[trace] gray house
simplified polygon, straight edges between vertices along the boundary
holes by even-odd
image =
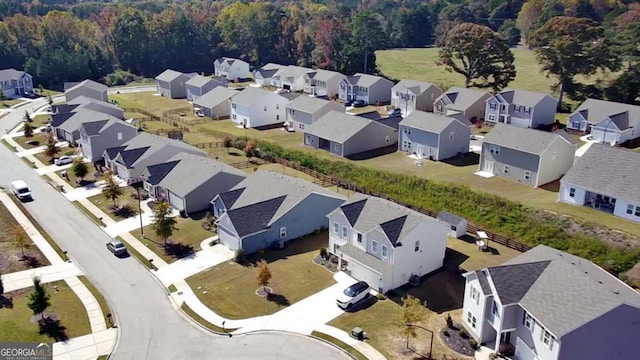
[[[112,120],[123,121],[110,115],[88,109],[81,108],[71,112],[54,115],[51,116],[51,124],[53,132],[59,140],[70,142],[69,143],[74,145],[80,137],[80,129],[84,123],[106,120]]]
[[[486,101],[485,118],[486,122],[510,124],[522,128],[532,128],[536,129],[542,126],[553,124],[555,122],[555,118],[558,100],[547,94],[523,90],[513,89],[506,89],[493,95]]]
[[[374,104],[378,103],[383,104],[388,104],[391,100],[391,90],[395,84],[389,80],[379,76],[369,75],[368,74],[356,73],[355,75],[346,77],[340,81],[338,98],[344,101],[353,101],[360,100],[365,102],[365,104]]]
[[[107,114],[119,119],[124,119],[124,110],[118,106],[114,104],[107,102],[84,96],[79,96],[68,102],[68,105],[78,105],[77,109],[83,108]]]
[[[514,350],[513,360],[575,360],[589,359],[634,360],[638,358],[637,345],[640,332],[640,294],[595,264],[579,257],[543,245],[539,245],[499,266],[487,268],[466,273],[462,324],[473,338],[498,352],[502,345],[510,345]]]
[[[175,70],[167,69],[155,78],[157,85],[157,93],[164,96],[174,99],[181,99],[186,98],[187,94],[186,83],[197,74],[187,74],[176,71]]]
[[[228,87],[228,80],[223,77],[207,77],[200,75],[196,75],[191,78],[185,83],[187,92],[186,96],[188,101],[193,101],[204,95],[206,93],[217,87]]]
[[[222,162],[205,157],[181,152],[161,163],[149,166],[143,171],[144,186],[151,198],[164,200],[177,210],[189,214],[206,210],[210,208],[211,199],[218,194],[226,192],[246,178],[246,173]]]
[[[344,112],[330,111],[310,125],[305,127],[304,134],[304,144],[311,147],[324,150],[336,155],[345,157],[351,155],[394,145],[398,142],[397,124],[386,124],[382,121],[376,120],[372,120],[358,116],[345,114]]]
[[[398,150],[412,154],[422,158],[438,161],[461,155],[469,152],[471,129],[471,124],[467,120],[460,116],[450,116],[438,115],[417,110],[414,110],[400,122],[398,145]]]
[[[79,131],[80,135],[78,140],[78,144],[84,157],[93,162],[101,161],[104,152],[107,148],[111,148],[115,146],[120,146],[135,137],[138,132],[137,128],[121,120],[112,118],[82,123]]]
[[[221,242],[232,250],[243,249],[246,254],[254,253],[262,249],[267,249],[275,244],[281,244],[327,227],[326,215],[341,205],[345,199],[340,195],[301,179],[267,171],[258,170],[230,190],[214,197],[212,201],[214,216],[218,217],[218,231]]]
[[[108,102],[107,89],[108,89],[106,85],[87,79],[65,90],[64,94],[66,103],[70,103],[74,99],[78,97],[82,96],[105,102]]]
[[[309,96],[299,96],[286,105],[286,127],[288,131],[303,131],[305,127],[310,125],[331,110],[343,112],[344,108],[340,105],[334,102]]]
[[[19,97],[27,93],[33,93],[33,87],[32,76],[28,73],[10,68],[11,69],[4,69],[0,70],[0,89],[6,98],[10,98]]]
[[[205,116],[215,119],[225,119],[230,117],[231,108],[231,104],[229,100],[232,96],[238,93],[238,90],[234,90],[222,86],[218,86],[193,101],[193,111],[196,113],[200,112]]]
[[[586,99],[575,112],[570,115],[567,121],[567,128],[588,133],[590,132],[593,139],[599,142],[614,145],[623,143],[640,137],[640,106],[593,99]]]
[[[431,112],[435,101],[443,92],[440,88],[431,83],[404,79],[391,88],[391,105],[395,108],[400,109],[403,116],[408,116],[413,110],[417,110]]]
[[[321,69],[316,69],[311,72],[304,73],[304,87],[303,91],[309,95],[333,98],[338,96],[340,83],[346,76],[338,72]]]
[[[489,134],[485,136],[482,146],[479,168],[480,175],[489,177],[496,175],[515,181],[524,183],[534,187],[538,187],[558,179],[565,175],[573,165],[577,141],[564,131],[549,132],[500,124],[496,124]]]
[[[491,96],[487,91],[456,87],[452,87],[436,99],[434,103],[434,113],[448,116],[457,115],[461,115],[468,120],[472,122],[477,119],[483,119],[485,114],[486,100]]]
[[[260,86],[272,86],[272,79],[275,74],[282,69],[287,66],[273,63],[268,63],[259,69],[255,70],[253,74],[255,83]]]

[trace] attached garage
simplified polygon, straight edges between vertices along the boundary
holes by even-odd
[[[514,359],[519,360],[539,360],[539,359],[536,355],[531,348],[529,348],[525,342],[519,337],[518,336],[516,343]]]
[[[382,276],[378,273],[357,262],[352,259],[348,266],[351,272],[351,276],[356,279],[360,281],[365,281],[372,288],[376,290],[380,288],[384,288],[382,279],[383,280]]]
[[[220,242],[226,246],[231,250],[235,252],[236,251],[240,248],[239,239],[234,235],[230,233],[226,230],[223,228],[219,227],[218,230]]]
[[[394,288],[392,283],[393,279],[393,269],[391,265],[373,256],[350,244],[346,244],[338,248],[338,255],[340,258],[340,264],[339,268],[343,268],[346,261],[346,268],[350,276],[358,280],[367,282],[371,288],[377,291],[386,292]]]

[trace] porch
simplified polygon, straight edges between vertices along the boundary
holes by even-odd
[[[593,192],[587,191],[585,195],[585,201],[584,206],[589,207],[610,214],[612,214],[614,210],[616,202],[616,199],[611,197]]]

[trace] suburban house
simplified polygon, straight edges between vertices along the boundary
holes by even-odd
[[[83,96],[79,96],[68,102],[68,105],[78,105],[75,109],[82,109],[82,108],[91,110],[110,115],[116,118],[120,119],[124,119],[124,110],[118,106],[112,103],[94,99],[89,97]]]
[[[251,77],[250,67],[248,63],[242,60],[232,58],[222,57],[214,61],[214,75],[218,77],[223,77],[230,81],[237,81],[243,79],[247,79]]]
[[[153,199],[162,199],[168,202],[172,207],[181,212],[189,214],[207,210],[211,207],[210,200],[217,194],[226,192],[246,178],[246,173],[222,162],[198,155],[181,152],[161,163],[154,164],[147,167],[142,174],[145,189]]]
[[[254,128],[284,123],[286,118],[285,114],[286,106],[291,100],[298,96],[298,94],[288,93],[278,94],[274,92],[259,88],[249,87],[230,97],[230,108],[231,120],[235,123],[247,128]]]
[[[105,102],[108,102],[107,87],[106,85],[88,79],[83,81],[76,84],[68,89],[64,91],[65,100],[68,104],[74,99],[78,97],[82,96]]]
[[[318,119],[311,125],[305,126],[304,133],[304,144],[311,147],[324,150],[336,155],[344,157],[351,155],[385,147],[395,145],[398,140],[398,124],[399,120],[394,123],[389,124],[382,121],[368,119],[363,117],[346,114],[343,112],[333,110]]]
[[[344,107],[334,102],[315,97],[307,96],[300,96],[290,101],[286,106],[286,127],[288,131],[303,131],[305,127],[310,125],[331,110],[342,112],[344,112]]]
[[[272,86],[272,77],[280,70],[287,66],[273,63],[268,63],[261,68],[254,71],[254,79],[255,83],[259,86]]]
[[[292,65],[290,65],[282,68],[273,75],[271,79],[271,85],[281,89],[295,91],[303,91],[305,84],[304,75],[314,71],[313,69]]]
[[[122,145],[108,148],[103,153],[104,164],[108,168],[121,179],[131,183],[136,183],[142,181],[142,175],[144,170],[151,165],[162,163],[179,153],[184,152],[200,156],[206,157],[207,153],[183,142],[143,132],[126,142]]]
[[[633,360],[638,358],[637,345],[640,323],[640,294],[595,264],[577,256],[542,245],[538,246],[508,261],[502,265],[464,273],[465,285],[462,325],[478,343],[485,343],[496,352],[510,347],[513,359],[522,360],[606,359]]]
[[[53,133],[60,140],[69,142],[73,146],[80,137],[80,130],[83,124],[89,122],[115,120],[122,121],[122,120],[107,114],[88,109],[81,108],[70,112],[53,115],[51,117],[51,125]]]
[[[567,128],[588,133],[589,131],[593,139],[601,143],[605,143],[613,145],[620,144],[640,137],[640,106],[593,99],[587,99],[568,117],[567,124]]]
[[[79,132],[80,136],[77,142],[81,150],[83,156],[93,162],[97,162],[101,160],[104,152],[107,148],[111,148],[115,146],[120,146],[135,137],[138,132],[137,128],[121,120],[113,118],[85,122],[81,124]]]
[[[586,206],[618,216],[636,222],[640,222],[640,184],[637,180],[640,169],[640,152],[603,145],[593,144],[560,181],[559,201],[579,206]]]
[[[547,94],[517,89],[505,89],[500,92],[493,95],[486,100],[485,121],[492,123],[500,123],[509,124],[523,128],[532,128],[536,129],[542,126],[553,124],[556,120],[555,118],[558,100]]]
[[[229,81],[225,79],[227,78],[219,77],[215,78],[211,77],[207,77],[200,75],[196,75],[191,78],[185,83],[187,92],[186,96],[188,101],[193,101],[208,92],[217,87],[227,87]]]
[[[167,69],[155,78],[157,87],[157,94],[174,99],[182,99],[187,97],[186,83],[197,74],[187,74],[173,70]]]
[[[337,72],[321,69],[316,69],[311,72],[304,73],[304,86],[303,91],[308,94],[314,96],[334,98],[338,96],[340,82],[347,77],[339,72]]]
[[[227,88],[228,87],[218,86],[193,101],[193,110],[196,114],[201,113],[202,115],[210,117],[214,119],[225,119],[230,117],[231,107],[229,99],[240,91]]]
[[[343,197],[322,187],[298,178],[262,170],[258,170],[230,190],[215,196],[212,201],[213,213],[217,220],[220,241],[234,251],[242,248],[246,255],[275,246],[279,247],[290,241],[326,227],[326,216],[344,202]]]
[[[434,102],[434,113],[448,116],[457,115],[461,115],[468,120],[473,122],[477,119],[483,119],[487,99],[491,96],[488,92],[482,90],[478,90],[466,88],[452,87],[440,96]]]
[[[558,179],[565,175],[573,165],[577,141],[564,131],[550,132],[512,126],[498,123],[485,137],[481,149],[479,169],[481,175],[490,177],[496,175],[529,185],[534,187],[538,187]]]
[[[389,80],[379,76],[369,75],[368,74],[356,73],[355,75],[346,77],[340,81],[338,98],[344,101],[354,101],[359,100],[363,101],[367,104],[374,104],[378,103],[383,104],[388,104],[391,100],[391,90],[395,84]]]
[[[377,291],[384,293],[408,283],[412,277],[421,277],[442,267],[445,254],[447,235],[447,226],[438,220],[380,198],[356,194],[328,215],[330,232],[328,251],[339,257],[339,268],[357,280],[364,281]]]
[[[6,98],[12,98],[21,96],[28,93],[33,93],[33,87],[32,76],[28,73],[11,68],[9,69],[4,69],[0,70],[0,89]]]
[[[423,158],[438,161],[465,154],[469,151],[471,132],[471,123],[467,120],[460,116],[449,116],[439,115],[418,110],[414,110],[400,122],[398,145],[398,150]]]
[[[417,110],[428,112],[432,112],[435,100],[444,92],[440,88],[431,83],[404,79],[391,88],[391,105],[395,108],[400,109],[403,116],[408,116],[412,111]]]

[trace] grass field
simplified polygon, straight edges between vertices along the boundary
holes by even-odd
[[[464,86],[464,76],[453,72],[447,72],[444,68],[435,64],[438,57],[439,48],[417,48],[415,49],[402,49],[382,50],[376,52],[377,65],[381,73],[393,79],[410,79],[431,82],[445,89],[454,86]],[[540,66],[536,60],[534,52],[527,49],[512,49],[515,59],[517,77],[510,83],[509,87],[545,93],[552,93],[551,87],[555,84],[555,78],[547,77],[541,73]],[[577,80],[583,83],[594,83],[596,79],[612,79],[612,73],[602,73],[590,78],[577,77]]]
[[[139,108],[150,112],[159,115],[163,112],[168,110],[190,106],[186,100],[179,100],[155,95],[155,92],[139,92],[137,93],[133,93],[109,95],[109,100],[116,100],[121,108]]]
[[[4,205],[0,202],[0,273],[11,273],[50,264],[37,247],[33,245],[31,239],[26,240],[24,246],[24,254],[30,257],[31,260],[22,260],[22,250],[20,244],[14,241],[13,232],[16,227],[20,226],[15,219]]]
[[[132,216],[138,215],[138,207],[137,200],[131,198],[132,191],[128,191],[128,188],[122,188],[123,195],[116,200],[116,205],[121,208],[128,207],[131,211],[128,213],[124,212],[120,214],[131,216],[121,216],[114,211],[114,203],[111,199],[107,199],[103,194],[99,194],[86,198],[111,218],[115,221],[120,221]]]
[[[520,252],[499,244],[492,242],[488,244],[490,251],[483,251],[479,250],[474,240],[469,236],[465,239],[458,239],[449,237],[447,240],[447,248],[455,254],[454,258],[458,264],[458,266],[466,271],[472,271],[494,266],[498,266],[516,256],[520,254]]]

